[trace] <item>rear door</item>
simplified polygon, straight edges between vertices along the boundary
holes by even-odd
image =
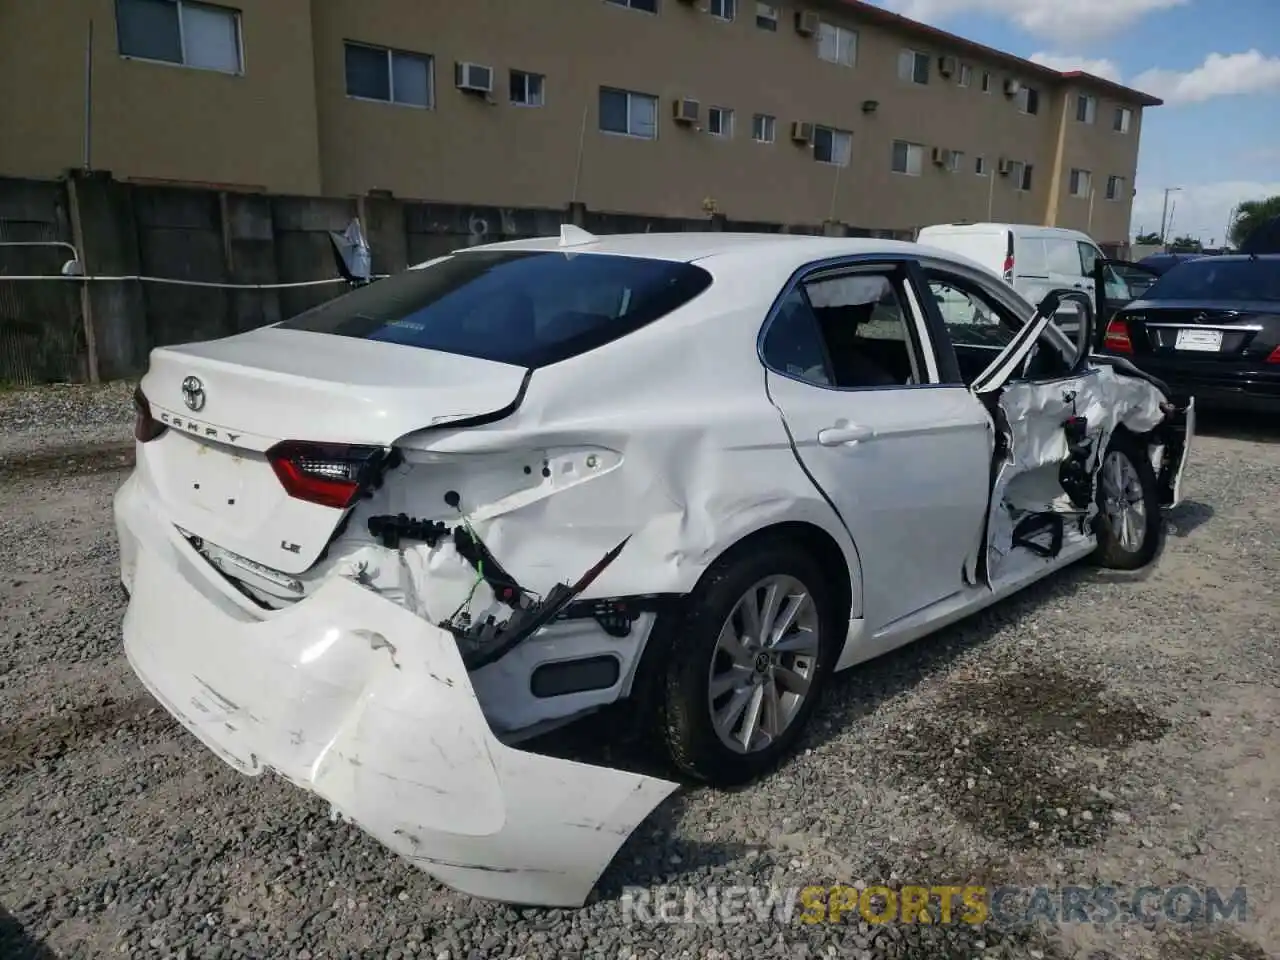
[[[857,546],[863,569],[863,616],[870,633],[881,632],[965,588],[965,571],[974,569],[985,511],[993,429],[985,409],[960,381],[953,363],[926,327],[912,261],[851,260],[841,266],[817,268],[789,291],[765,323],[761,350],[769,395],[788,427],[797,458],[837,511]]]

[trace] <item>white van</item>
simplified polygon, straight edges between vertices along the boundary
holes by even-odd
[[[1055,290],[1078,290],[1093,296],[1092,272],[1095,260],[1106,256],[1087,234],[1070,229],[1022,224],[990,223],[952,223],[924,227],[919,231],[917,242],[961,254],[998,274],[1030,303],[1037,304],[1048,293]],[[1108,297],[1127,299],[1127,292],[1111,287],[1122,283],[1117,276],[1108,282]],[[1066,304],[1061,312],[1069,327],[1076,311],[1073,304]]]

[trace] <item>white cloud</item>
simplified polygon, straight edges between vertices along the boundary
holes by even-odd
[[[1184,5],[1190,0],[1056,0],[879,0],[881,5],[914,19],[939,24],[965,13],[986,13],[1009,20],[1029,33],[1057,41],[1080,42],[1114,36],[1121,30],[1134,24],[1148,14]]]
[[[1118,83],[1122,80],[1120,68],[1112,61],[1107,59],[1092,59],[1083,57],[1045,52],[1035,52],[1027,59],[1059,72],[1082,71]]]
[[[1261,92],[1280,88],[1280,57],[1267,57],[1255,48],[1246,52],[1226,55],[1211,52],[1200,66],[1185,72],[1160,69],[1149,70],[1132,79],[1132,85],[1172,103],[1200,103],[1217,97]]]
[[[1230,213],[1239,202],[1252,199],[1263,199],[1280,194],[1280,182],[1224,181],[1216,183],[1187,186],[1169,197],[1172,214],[1172,226],[1168,231],[1169,237],[1187,235],[1197,237],[1204,243],[1224,244]],[[1143,190],[1140,186],[1134,198],[1131,226],[1133,235],[1143,232],[1159,232],[1164,198],[1163,188]]]

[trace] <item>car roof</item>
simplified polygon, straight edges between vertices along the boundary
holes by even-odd
[[[979,232],[1012,231],[1017,234],[1034,234],[1088,237],[1084,232],[1069,228],[1017,223],[979,222],[954,222],[935,224],[921,228],[921,233],[966,232]]]
[[[748,265],[754,261],[766,261],[775,266],[783,262],[794,269],[812,261],[837,257],[880,254],[926,256],[967,264],[968,260],[951,252],[915,243],[885,239],[834,237],[788,234],[708,232],[601,235],[586,241],[584,235],[570,245],[562,245],[560,237],[546,237],[509,241],[466,248],[458,253],[481,251],[513,251],[611,254],[683,262],[693,262],[709,260],[733,261],[735,265]]]

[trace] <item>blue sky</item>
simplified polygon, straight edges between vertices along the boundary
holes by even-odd
[[[1166,105],[1144,111],[1132,230],[1158,231],[1165,187],[1181,187],[1171,198],[1174,232],[1221,243],[1232,207],[1241,200],[1280,194],[1280,0],[871,0],[877,4],[985,44],[1062,69],[1084,69],[1162,97]]]

